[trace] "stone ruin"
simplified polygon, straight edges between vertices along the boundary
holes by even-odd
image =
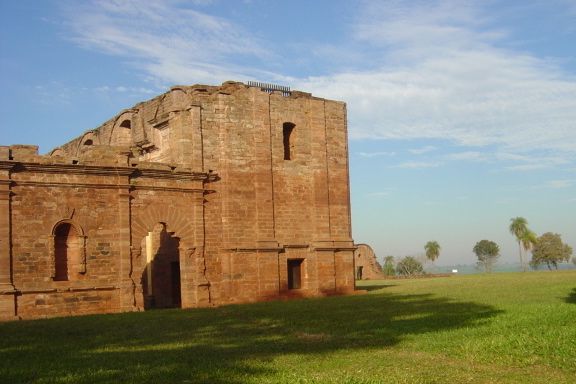
[[[368,244],[358,244],[354,254],[355,264],[355,275],[357,280],[372,280],[383,279],[385,278],[382,267],[379,263],[373,250]]]
[[[354,245],[351,238],[346,107],[345,103],[318,98],[307,93],[255,83],[224,82],[221,86],[173,86],[168,92],[123,111],[99,127],[88,132],[42,156],[35,145],[0,146],[0,316],[2,320],[130,311],[169,307],[188,308],[276,299],[346,293],[355,290]]]

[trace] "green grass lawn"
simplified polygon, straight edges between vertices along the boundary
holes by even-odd
[[[0,323],[0,383],[364,383],[576,383],[576,271],[561,271],[457,276],[429,279],[372,281],[359,284],[370,292],[364,295],[229,306],[212,309],[170,310],[5,323]]]

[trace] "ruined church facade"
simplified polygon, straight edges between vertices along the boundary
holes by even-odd
[[[261,84],[225,83],[220,86],[177,86],[162,95],[124,111],[100,126],[42,156],[34,145],[0,146],[0,320],[98,313],[107,313],[171,307],[187,308],[266,300],[294,296],[315,296],[351,292],[354,288],[354,245],[351,237],[346,110],[345,103],[318,98],[309,94]]]

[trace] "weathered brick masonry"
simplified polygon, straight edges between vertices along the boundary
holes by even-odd
[[[194,307],[263,300],[285,296],[313,296],[348,292],[354,289],[354,246],[351,236],[349,194],[346,109],[345,103],[317,98],[306,93],[280,91],[228,81],[220,86],[179,86],[151,100],[139,104],[44,156],[37,155],[37,147],[20,145],[0,147],[0,319],[9,319],[141,310],[156,307]]]
[[[365,244],[356,244],[356,249],[354,253],[355,259],[355,263],[356,279],[359,280],[384,279],[384,274],[381,266],[378,262],[375,254],[373,250],[369,245]]]

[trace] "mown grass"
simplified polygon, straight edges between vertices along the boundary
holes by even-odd
[[[414,280],[361,282],[369,292],[364,295],[220,307],[215,309],[169,310],[6,323],[0,324],[0,383],[346,383],[574,383],[576,376],[576,271],[562,271],[462,276]]]

